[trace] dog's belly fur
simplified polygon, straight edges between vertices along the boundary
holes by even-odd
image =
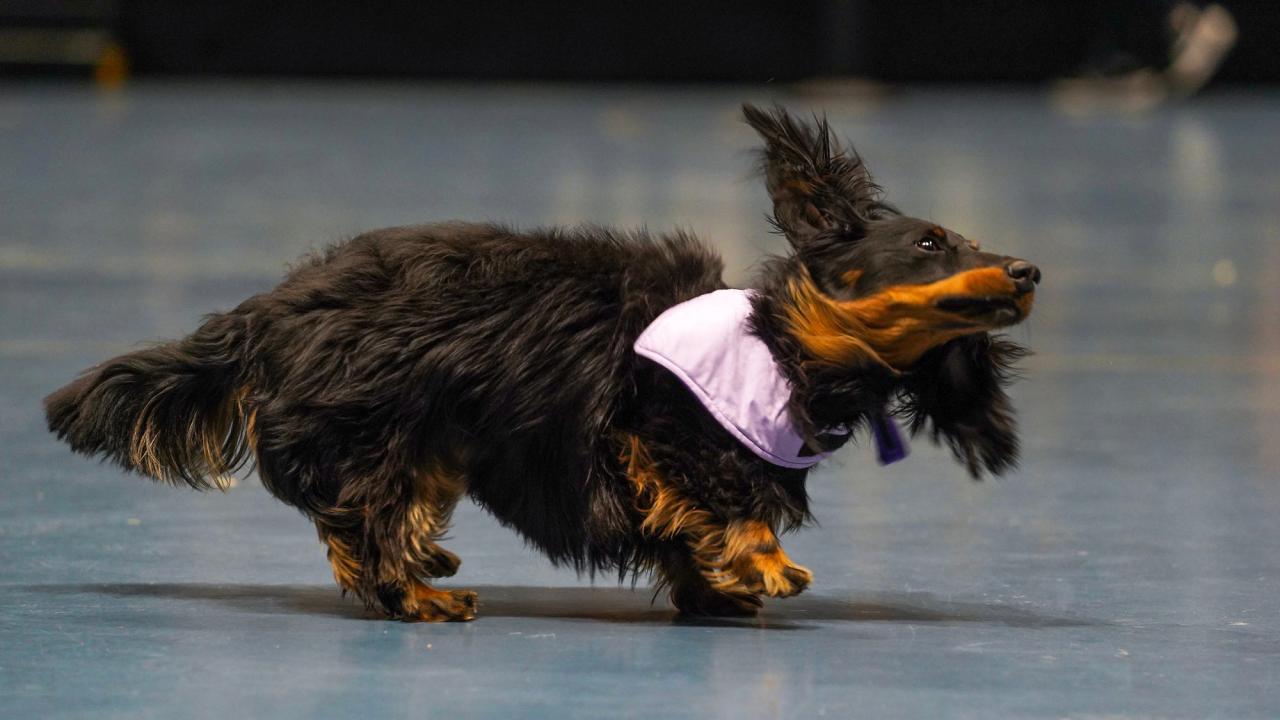
[[[291,273],[279,287],[236,308],[256,329],[247,403],[257,409],[254,423],[263,482],[281,499],[321,515],[358,497],[367,505],[370,494],[403,494],[413,477],[387,477],[387,454],[400,455],[391,465],[409,474],[435,471],[461,474],[472,497],[555,560],[592,568],[617,564],[634,551],[629,538],[632,491],[619,467],[617,436],[625,424],[643,424],[642,398],[668,379],[638,370],[631,344],[652,319],[671,305],[723,286],[721,260],[694,239],[680,234],[654,238],[596,230],[516,233],[491,225],[452,224],[380,230],[337,246]],[[672,433],[688,433],[679,416],[701,411],[699,405],[667,418]],[[685,391],[677,386],[660,393],[667,403]]]

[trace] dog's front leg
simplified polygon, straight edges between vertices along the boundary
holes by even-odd
[[[718,560],[708,563],[713,569],[706,574],[716,588],[744,588],[750,592],[775,597],[788,597],[801,593],[812,581],[812,572],[793,562],[782,549],[778,539],[770,526],[760,520],[733,520],[724,525],[722,546],[711,551],[718,554]],[[695,547],[694,556],[699,559],[699,550]],[[709,560],[713,556],[709,552],[705,557]]]
[[[728,592],[716,589],[691,554],[690,549],[682,539],[677,539],[667,545],[660,557],[657,570],[659,586],[668,588],[669,600],[682,614],[700,616],[754,616],[761,606],[760,596],[743,588]]]
[[[665,544],[659,565],[660,581],[671,587],[671,601],[682,611],[695,614],[731,615],[752,614],[760,605],[759,596],[788,597],[802,592],[812,581],[812,574],[805,568],[792,562],[782,549],[773,529],[768,523],[755,519],[727,519],[698,504],[662,476],[639,440],[632,438],[624,455],[628,475],[635,487],[641,534]]]
[[[760,596],[787,597],[805,591],[814,575],[788,558],[770,524],[754,519],[724,519],[688,497],[660,474],[640,441],[632,439],[625,458],[628,474],[636,488],[636,509],[640,511],[640,534],[664,544],[658,570],[660,582],[671,586],[671,601],[682,611],[700,615],[751,615],[760,605]]]
[[[788,597],[802,592],[813,581],[810,571],[792,561],[782,549],[773,531],[766,523],[756,520],[736,520],[721,524],[710,519],[710,514],[690,507],[681,513],[685,521],[678,534],[680,542],[669,546],[660,566],[661,579],[671,587],[671,601],[681,612],[703,615],[751,615],[760,607],[759,596]]]

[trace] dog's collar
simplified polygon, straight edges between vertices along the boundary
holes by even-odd
[[[792,389],[765,343],[749,331],[752,290],[721,290],[696,297],[668,309],[650,324],[634,343],[635,352],[669,370],[691,391],[722,427],[759,457],[773,464],[790,468],[809,468],[831,455],[835,450],[814,451],[808,446],[788,411]],[[906,456],[906,445],[892,418],[882,413],[871,424],[881,462],[888,463]],[[822,435],[835,435],[835,447],[844,444],[839,435],[849,436],[850,430],[842,427],[825,429]]]

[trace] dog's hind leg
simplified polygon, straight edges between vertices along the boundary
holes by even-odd
[[[465,478],[459,473],[442,470],[434,470],[420,473],[418,483],[418,494],[410,506],[404,526],[405,562],[415,569],[417,575],[426,578],[450,577],[455,574],[461,562],[457,555],[440,546],[438,542],[446,533],[454,510],[465,489]]]
[[[476,614],[477,594],[466,590],[444,590],[431,587],[416,575],[420,566],[411,564],[388,549],[374,549],[367,542],[367,533],[353,533],[334,529],[318,522],[319,535],[328,548],[328,556],[335,579],[344,590],[354,593],[369,607],[380,611],[394,619],[431,622],[473,620]],[[456,569],[457,559],[452,554],[440,549],[450,560],[439,559],[441,572]]]
[[[452,576],[460,564],[457,556],[436,543],[447,527],[448,519],[462,491],[463,485],[460,477],[436,473],[421,478],[415,497],[407,503],[367,503],[357,511],[346,513],[361,518],[353,528],[317,519],[320,538],[328,547],[328,555],[337,582],[344,590],[353,592],[369,606],[381,610],[390,617],[408,621],[463,621],[475,619],[477,598],[473,591],[436,589],[423,582],[427,578]]]

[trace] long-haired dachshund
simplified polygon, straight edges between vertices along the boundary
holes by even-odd
[[[588,572],[653,573],[679,611],[695,614],[753,614],[764,596],[787,597],[805,590],[813,576],[783,553],[776,534],[800,527],[810,516],[804,484],[808,469],[855,434],[871,432],[888,455],[901,454],[894,416],[949,447],[975,477],[1013,467],[1018,449],[1013,410],[1004,389],[1021,348],[987,333],[1027,317],[1041,273],[1026,261],[986,252],[954,231],[900,213],[886,203],[859,156],[836,139],[824,119],[810,122],[746,105],[745,120],[764,138],[762,165],[778,228],[793,252],[767,262],[752,290],[727,290],[720,258],[691,235],[678,232],[659,236],[591,227],[520,232],[492,224],[446,224],[384,229],[336,245],[292,270],[279,286],[209,318],[189,337],[108,359],[44,400],[49,428],[73,448],[164,482],[208,490],[252,458],[265,488],[315,522],[338,584],[390,618],[422,621],[471,620],[478,609],[475,592],[432,588],[426,580],[454,575],[460,558],[438,544],[458,500],[466,494],[556,562]]]

